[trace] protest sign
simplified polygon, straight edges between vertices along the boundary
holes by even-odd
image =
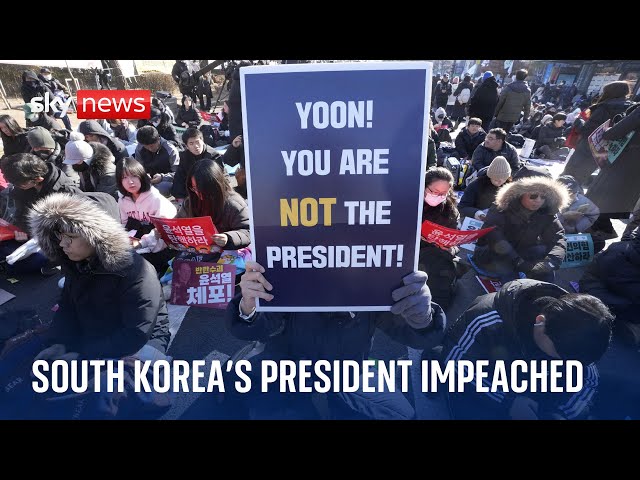
[[[610,120],[608,119],[591,133],[588,138],[588,143],[595,161],[598,167],[601,168],[606,164],[608,155],[607,148],[607,142],[602,136],[609,126]]]
[[[567,245],[566,254],[560,268],[569,268],[582,266],[591,262],[594,255],[594,246],[591,234],[565,234]]]
[[[422,237],[425,241],[436,244],[441,247],[452,247],[470,243],[475,241],[496,227],[492,227],[476,230],[460,230],[447,228],[429,221],[424,221],[422,225],[421,232]]]
[[[467,231],[480,230],[485,222],[469,217],[465,217],[461,225],[460,230]],[[475,241],[459,245],[462,248],[471,251],[475,251]]]
[[[187,251],[193,253],[205,253],[216,252],[221,249],[213,242],[212,237],[218,232],[210,217],[179,218],[169,219],[150,216],[150,218],[155,227],[169,248],[180,251]]]
[[[171,303],[175,305],[182,305],[224,309],[233,297],[235,290],[235,278],[236,266],[229,264],[217,264],[206,262],[200,262],[175,259],[172,266],[173,272],[171,295]]]
[[[391,292],[402,285],[402,277],[417,269],[426,159],[431,83],[431,64],[427,62],[364,63],[304,64],[246,67],[240,70],[243,111],[243,131],[252,240],[255,260],[267,269],[265,275],[274,286],[272,302],[259,302],[258,311],[387,311],[393,303]]]

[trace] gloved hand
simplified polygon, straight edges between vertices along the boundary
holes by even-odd
[[[530,272],[533,275],[542,275],[550,273],[553,269],[552,265],[549,261],[545,259],[545,260],[537,262],[532,268]]]
[[[415,271],[405,276],[403,279],[404,286],[395,289],[392,293],[392,297],[395,302],[391,308],[391,313],[403,316],[409,325],[416,329],[420,329],[428,327],[432,319],[431,302],[432,296],[429,288],[426,283],[428,276],[425,272],[419,271]]]

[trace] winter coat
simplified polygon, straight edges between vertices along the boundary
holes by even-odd
[[[179,153],[176,147],[161,137],[160,140],[160,147],[157,152],[153,153],[140,144],[136,148],[135,157],[144,167],[146,172],[152,177],[156,174],[162,174],[162,180],[173,181],[174,176],[180,160]]]
[[[640,301],[640,235],[629,241],[614,242],[595,256],[592,262],[586,269],[579,283],[580,292],[587,293],[601,299],[616,315],[616,321],[624,320],[636,323],[640,322],[638,315],[638,308]]]
[[[565,256],[566,250],[566,241],[563,227],[556,215],[570,202],[567,188],[558,181],[544,177],[537,176],[522,179],[508,184],[499,190],[494,205],[490,207],[483,228],[496,227],[478,240],[473,259],[486,265],[493,260],[499,261],[501,257],[508,259],[515,265],[522,257],[528,249],[539,245],[544,246],[545,256],[558,269]],[[539,210],[530,212],[521,205],[520,200],[523,195],[534,192],[541,194],[547,199]]]
[[[204,159],[215,159],[221,168],[225,171],[221,155],[217,152],[209,145],[205,145],[203,152],[197,156],[194,155],[187,149],[179,153],[179,163],[176,169],[171,194],[178,199],[183,199],[187,197],[187,190],[186,181],[190,170],[197,161]]]
[[[592,173],[597,167],[588,143],[588,138],[591,133],[608,119],[612,119],[617,114],[622,113],[632,104],[624,98],[614,98],[590,107],[590,115],[588,119],[580,130],[580,136],[574,152],[567,162],[563,172],[564,175],[572,175],[582,186],[586,183]],[[598,205],[603,213],[609,211]]]
[[[636,108],[610,129],[604,133],[603,138],[608,141],[622,139],[632,131],[636,132],[614,163],[605,165],[590,186],[586,196],[597,205],[603,214],[618,212],[626,214],[633,211],[640,194],[640,106]]]
[[[24,71],[22,75],[21,94],[25,103],[30,103],[34,97],[42,97],[43,101],[46,93],[49,93],[50,100],[54,98],[54,94],[38,77],[33,71]],[[37,81],[34,83],[25,81],[28,79]]]
[[[468,112],[470,117],[477,117],[483,120],[483,128],[488,128],[489,122],[493,117],[493,113],[498,102],[498,84],[494,77],[489,77],[480,84],[471,98],[468,103]]]
[[[435,101],[436,107],[446,107],[448,101],[448,97],[452,94],[453,90],[452,85],[449,81],[445,82],[441,81],[436,84],[435,89]]]
[[[120,140],[112,136],[95,120],[85,120],[79,125],[78,129],[83,135],[91,134],[99,136],[105,140],[105,144],[114,156],[116,163],[128,156],[129,156],[125,146]]]
[[[600,214],[600,210],[595,204],[579,192],[576,196],[576,200],[558,214],[558,217],[564,228],[566,233],[571,234],[578,233],[582,233],[588,230],[598,218]],[[581,215],[577,216],[571,215],[572,212],[577,212]]]
[[[472,157],[472,166],[474,170],[479,170],[490,165],[493,160],[496,156],[504,156],[510,165],[513,173],[515,173],[521,166],[521,162],[516,148],[504,140],[501,150],[495,151],[485,147],[484,144],[479,145],[474,151]]]
[[[228,240],[225,249],[230,250],[236,250],[248,246],[251,241],[249,230],[250,227],[248,207],[244,199],[235,191],[227,192],[227,198],[222,213],[212,220],[218,232],[227,234]],[[189,198],[186,198],[177,214],[177,218],[190,218],[195,216],[191,208]]]
[[[455,143],[456,149],[460,159],[471,158],[476,148],[483,143],[487,133],[481,128],[473,137],[466,127],[456,135]]]
[[[122,224],[126,228],[128,222],[132,220],[143,225],[147,225],[149,233],[142,235],[135,235],[140,239],[141,247],[150,249],[153,254],[166,248],[166,244],[158,233],[152,226],[150,216],[170,219],[175,217],[177,213],[177,208],[152,185],[149,191],[141,193],[135,201],[130,195],[125,196],[118,192],[118,204],[120,215],[120,220]]]
[[[43,75],[38,74],[38,79],[54,93],[58,90],[62,91],[65,95],[69,95],[70,93],[67,87],[59,81],[52,77],[51,80],[46,80]]]
[[[128,235],[118,220],[112,217],[92,201],[86,198],[62,194],[49,196],[36,204],[30,216],[30,224],[42,250],[50,259],[61,261],[65,282],[52,325],[46,335],[49,344],[64,344],[68,352],[77,352],[85,359],[117,358],[132,355],[146,345],[150,345],[165,353],[170,339],[167,309],[157,275],[152,265],[132,251]],[[80,262],[70,261],[53,234],[62,224],[66,232],[80,234],[96,251],[95,256]]]
[[[529,115],[531,104],[531,91],[526,81],[517,80],[507,85],[501,92],[499,99],[495,109],[494,115],[498,121],[512,123],[517,122],[520,118],[521,112],[524,112],[523,118],[527,119]]]
[[[198,128],[202,122],[201,116],[199,112],[196,108],[192,106],[188,111],[184,107],[180,107],[178,114],[176,118],[176,123],[182,126],[182,122],[187,123],[188,127]]]
[[[534,146],[534,148],[538,148],[544,145],[550,146],[553,150],[555,139],[563,136],[564,131],[564,127],[556,127],[553,121],[551,121],[543,126],[540,130],[538,137]],[[563,145],[559,145],[558,148],[559,148]]]
[[[14,136],[8,136],[0,132],[0,135],[2,139],[3,147],[3,152],[2,157],[10,155],[17,153],[29,153],[31,150],[27,137],[27,131],[23,131],[25,132],[18,133]]]
[[[117,199],[116,167],[114,162],[114,158],[107,146],[97,142],[89,142],[93,150],[93,155],[88,166],[89,168],[83,172],[79,172],[80,182],[80,188],[85,192],[90,192],[94,191],[107,193]]]
[[[504,361],[507,373],[511,370],[510,366],[513,361],[553,360],[537,347],[533,338],[533,331],[536,316],[542,309],[533,302],[544,296],[558,298],[568,293],[557,285],[529,279],[509,281],[497,292],[477,297],[462,315],[448,326],[445,333],[441,358],[442,362],[467,360],[475,363],[480,360],[489,361],[489,379],[493,378],[492,370],[496,361]],[[522,393],[538,403],[537,418],[550,419],[554,413],[568,419],[587,418],[589,405],[598,386],[598,375],[595,363],[583,366],[583,388],[577,392],[536,392],[526,391]],[[500,390],[477,393],[476,388],[465,388],[464,393],[449,394],[449,400],[463,398],[467,408],[454,409],[455,419],[508,419],[510,409],[518,393]]]
[[[475,218],[475,214],[480,210],[488,210],[494,202],[498,191],[502,187],[497,187],[492,183],[490,178],[486,174],[488,166],[479,171],[476,178],[465,188],[464,193],[458,205],[459,210],[462,215],[466,217]]]
[[[426,328],[415,329],[408,324],[402,316],[395,315],[388,311],[382,312],[257,312],[252,322],[248,322],[239,318],[239,303],[242,296],[238,296],[229,303],[225,313],[225,321],[227,328],[236,338],[249,341],[254,340],[264,342],[263,358],[278,360],[352,360],[360,362],[368,358],[371,350],[373,336],[378,328],[395,341],[419,349],[429,349],[439,344],[446,324],[446,317],[441,307],[435,303],[431,302],[432,320]]]
[[[23,190],[18,188],[14,188],[11,193],[11,198],[15,201],[16,209],[14,224],[25,232],[29,233],[28,217],[28,211],[37,201],[54,193],[82,193],[82,190],[76,186],[75,182],[57,167],[51,163],[47,163],[48,171],[42,183],[42,187],[39,191],[34,188]]]
[[[113,133],[114,137],[118,139],[123,145],[127,146],[132,145],[137,143],[137,129],[132,125],[134,124],[129,123],[126,128],[122,125],[113,129]]]

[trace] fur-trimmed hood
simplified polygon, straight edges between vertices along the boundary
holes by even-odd
[[[115,172],[115,158],[108,147],[98,142],[89,142],[93,150],[93,154],[91,158],[88,162],[93,172],[100,176]]]
[[[54,193],[40,200],[34,205],[29,215],[30,227],[42,250],[51,259],[59,259],[63,260],[67,259],[54,234],[54,230],[82,235],[96,250],[97,258],[104,269],[109,272],[116,272],[128,267],[133,263],[133,254],[128,235],[121,224],[104,210],[96,202],[85,196],[60,193]]]
[[[524,178],[508,184],[499,189],[495,200],[498,210],[505,211],[511,205],[520,200],[521,196],[527,193],[540,193],[546,198],[546,202],[540,210],[550,214],[555,214],[570,204],[568,188],[563,184],[553,179],[539,176],[533,176]]]

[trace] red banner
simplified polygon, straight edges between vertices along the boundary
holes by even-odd
[[[447,228],[426,220],[422,223],[421,232],[422,239],[428,242],[436,244],[441,247],[451,247],[473,242],[496,227],[491,227],[478,230],[471,230],[465,231]]]
[[[235,293],[235,286],[236,266],[229,264],[217,264],[206,262],[198,262],[175,259],[172,265],[173,274],[172,279],[171,303],[175,305],[183,305],[222,309],[226,308]]]
[[[213,235],[217,234],[218,232],[212,221],[211,217],[180,218],[168,219],[153,216],[149,218],[169,248],[180,251],[188,251],[192,253],[204,253],[217,252],[221,250],[212,240]]]
[[[11,240],[15,239],[15,232],[22,232],[22,230],[15,226],[9,223],[3,219],[0,219],[0,241]]]

